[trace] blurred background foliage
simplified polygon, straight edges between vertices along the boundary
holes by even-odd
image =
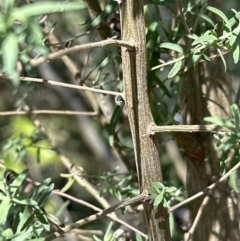
[[[108,95],[87,93],[83,91],[44,84],[18,81],[19,76],[35,77],[67,83],[81,85],[107,90],[122,91],[120,48],[114,47],[101,48],[72,53],[68,57],[64,57],[33,67],[29,64],[30,60],[42,55],[72,46],[102,40],[99,36],[101,29],[91,18],[94,14],[90,12],[86,4],[82,1],[79,7],[73,11],[47,14],[44,12],[18,19],[13,19],[11,26],[6,25],[6,33],[1,29],[1,47],[9,33],[17,33],[17,42],[13,42],[19,49],[19,53],[13,54],[13,59],[18,58],[19,69],[10,61],[8,69],[4,69],[7,59],[6,54],[11,53],[11,49],[1,50],[1,71],[13,78],[12,82],[3,78],[0,79],[0,111],[17,111],[12,115],[4,115],[0,116],[1,173],[2,179],[5,168],[11,169],[19,173],[28,168],[31,179],[41,182],[50,176],[55,184],[55,189],[61,189],[66,184],[68,179],[61,177],[61,173],[68,173],[59,156],[59,152],[68,157],[72,164],[83,169],[82,176],[88,180],[110,203],[116,202],[116,198],[121,199],[132,194],[126,191],[137,187],[134,165],[134,157],[129,126],[124,108],[119,118],[115,131],[113,147],[109,143],[109,125],[116,106],[114,97]],[[179,18],[175,14],[175,1],[156,1],[149,1],[145,8],[149,68],[159,65],[160,52],[159,45],[163,42],[177,42],[183,28],[181,24],[171,30],[171,22],[173,18]],[[181,123],[181,117],[178,111],[177,101],[179,76],[168,78],[170,68],[166,67],[163,71],[156,70],[149,73],[149,95],[153,113],[156,123],[163,125]],[[168,134],[158,134],[159,146],[164,180],[179,188],[185,185],[185,164],[182,159],[178,147]],[[111,37],[120,38],[119,12],[114,1],[99,0],[99,5],[104,11],[100,18],[106,25]],[[69,220],[62,220],[67,224],[85,217],[95,212],[71,201],[65,210],[68,214]],[[68,115],[35,115],[30,112],[26,115],[18,115],[17,112],[25,110],[67,110],[74,111],[95,112],[96,116]],[[239,83],[240,69],[234,63],[231,55],[227,55],[228,68],[231,72],[233,83],[233,99],[239,104],[240,87]],[[85,188],[74,183],[67,192],[76,197],[98,206],[100,205]],[[58,209],[67,199],[52,199],[45,208],[56,215]],[[233,0],[225,2],[225,14],[230,18],[233,13],[231,9],[239,9],[240,5],[239,1]],[[198,14],[197,7],[202,1],[186,1],[182,4],[192,14]],[[88,225],[88,229],[95,229],[106,230],[108,223],[107,218]],[[133,225],[139,226],[140,218],[136,219],[134,214],[127,217],[127,221]],[[31,5],[34,1],[17,1],[16,6]],[[15,1],[10,0],[6,7],[10,13]],[[160,58],[167,62],[170,56],[166,53],[162,53]],[[123,188],[117,189],[117,185],[122,179],[126,181]],[[9,13],[1,10],[1,22]],[[206,22],[200,20],[201,27],[206,28]],[[40,122],[46,131],[42,132],[40,126],[35,124]],[[134,175],[128,177],[129,171]],[[35,1],[39,4],[46,1]],[[21,21],[20,27],[16,20]],[[5,6],[2,1],[1,8]],[[210,6],[212,1],[207,1]],[[107,175],[112,172],[112,177]]]

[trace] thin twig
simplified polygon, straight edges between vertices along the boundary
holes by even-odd
[[[182,8],[181,0],[177,0],[177,3],[181,18],[183,24],[187,33],[190,34],[191,33],[186,21],[186,19],[183,13]]]
[[[20,110],[22,111],[4,111],[0,112],[0,116],[5,116],[22,115],[35,114],[39,114],[44,115],[42,114],[53,115],[77,115],[90,116],[94,116],[98,115],[94,112],[90,112],[72,111],[67,111],[49,110],[34,110],[24,111]]]
[[[201,191],[196,194],[192,196],[168,209],[168,212],[171,212],[184,205],[190,202],[207,193],[208,191],[213,189],[214,188],[228,177],[236,170],[240,167],[240,162],[239,162],[217,181],[206,188],[202,191]]]
[[[139,195],[130,199],[119,203],[109,208],[92,215],[86,218],[80,220],[63,228],[62,227],[62,232],[55,232],[52,234],[46,237],[45,241],[50,241],[72,230],[90,222],[94,221],[106,216],[108,214],[112,212],[125,207],[132,204],[142,201],[147,198],[148,198],[148,194],[146,190],[145,192],[143,192]]]
[[[170,132],[215,132],[220,131],[224,132],[228,132],[231,130],[221,127],[220,127],[217,125],[210,124],[204,125],[184,125],[158,126],[154,124],[153,124],[148,127],[148,135],[154,135],[155,133]]]
[[[124,47],[128,49],[130,51],[134,51],[135,47],[135,44],[128,41],[117,40],[113,39],[106,39],[108,40],[103,40],[98,42],[85,44],[77,45],[74,46],[66,49],[60,50],[56,52],[52,53],[47,56],[43,57],[38,57],[40,58],[30,60],[30,62],[31,66],[35,67],[47,61],[59,58],[65,55],[69,54],[83,50],[86,50],[96,48],[100,48],[106,46],[114,45],[115,46]]]
[[[58,195],[68,198],[68,199],[81,204],[90,208],[98,212],[104,211],[103,210],[85,201],[74,197],[68,194],[64,193],[60,191],[55,190],[51,193]],[[147,239],[148,237],[148,236],[137,229],[130,225],[118,218],[117,218],[111,214],[108,214],[106,215],[114,221],[119,223],[133,231],[139,234],[143,237]]]
[[[206,207],[207,204],[210,198],[209,195],[209,193],[203,200],[201,205],[198,211],[193,223],[186,236],[185,241],[190,241],[200,219],[202,215],[204,207]]]
[[[103,90],[92,88],[89,87],[76,85],[59,82],[58,81],[48,80],[38,78],[26,77],[20,77],[20,80],[24,82],[31,82],[38,83],[49,84],[49,85],[65,87],[66,88],[77,89],[94,92],[101,94],[105,94],[117,96],[121,96],[123,99],[124,97],[123,93],[113,91]],[[8,79],[8,77],[4,75],[0,74],[0,77],[3,78]]]

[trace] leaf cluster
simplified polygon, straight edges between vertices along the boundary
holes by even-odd
[[[175,193],[177,190],[177,188],[173,186],[169,187],[166,187],[163,183],[159,182],[154,182],[152,185],[152,187],[148,187],[147,190],[148,191],[150,195],[150,199],[154,200],[153,205],[154,209],[157,209],[160,204],[162,204],[166,209],[169,205],[169,201],[173,198],[171,197],[175,197]]]
[[[85,7],[85,5],[81,3],[76,3],[72,2],[68,3],[58,2],[51,2],[47,1],[34,3],[21,6],[16,6],[17,1],[13,0],[3,0],[1,4],[0,21],[0,41],[1,47],[0,51],[1,57],[0,61],[2,66],[1,72],[4,72],[11,80],[16,87],[19,83],[19,72],[16,65],[18,60],[22,61],[23,64],[28,64],[29,60],[28,54],[34,50],[40,55],[46,55],[48,51],[43,42],[43,38],[42,29],[39,23],[41,15],[57,12],[69,11],[81,9]]]
[[[43,206],[45,202],[54,188],[54,184],[51,184],[51,178],[46,179],[43,183],[35,187],[28,195],[24,193],[24,183],[27,177],[27,169],[18,175],[8,170],[5,173],[5,177],[3,181],[0,182],[0,201],[1,199],[0,210],[1,213],[0,218],[0,230],[1,228],[0,240],[10,240],[14,241],[29,240],[34,240],[39,241],[44,240],[41,236],[41,234],[44,230],[49,231],[50,229],[50,222],[49,222],[46,214],[43,210]]]

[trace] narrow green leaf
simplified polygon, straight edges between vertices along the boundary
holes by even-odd
[[[2,226],[6,224],[7,218],[9,211],[9,210],[11,207],[12,206],[10,198],[6,196],[2,201],[0,205],[0,225],[2,225]]]
[[[36,216],[43,226],[46,231],[50,231],[50,226],[51,226],[46,215],[45,215],[43,211],[39,212],[35,212]]]
[[[154,79],[154,80],[156,83],[157,84],[158,84],[160,88],[163,92],[165,94],[170,98],[172,97],[171,93],[169,91],[162,81],[156,76]]]
[[[124,106],[124,104],[120,105],[122,106],[116,105],[115,107],[112,115],[111,118],[108,131],[109,135],[109,142],[110,146],[113,146],[114,142],[115,129],[119,121],[120,115],[121,117],[122,110]]]
[[[37,2],[30,4],[23,5],[22,7],[14,8],[11,14],[12,15],[11,17],[15,20],[23,21],[25,22],[29,17],[34,16],[42,15],[44,14],[56,12],[73,11],[77,10],[84,9],[86,8],[85,4],[81,2],[63,2],[46,1],[42,2]]]
[[[175,77],[178,73],[181,68],[182,64],[182,61],[180,60],[176,62],[171,70],[168,75],[168,77],[169,79]]]
[[[234,50],[233,51],[233,59],[235,64],[237,64],[239,60],[240,54],[240,50],[239,46],[235,41],[235,44],[233,46]]]
[[[161,191],[166,187],[160,182],[153,182],[153,184],[152,184],[156,191]]]
[[[42,206],[51,193],[54,188],[54,184],[52,183],[49,187],[45,189],[38,201],[38,205],[41,206]]]
[[[220,10],[211,6],[208,6],[207,9],[212,12],[219,16],[226,24],[227,28],[231,31],[231,26],[228,19],[224,13]]]
[[[169,217],[169,223],[171,235],[173,237],[174,232],[175,228],[175,225],[174,216],[173,212],[170,212]]]
[[[3,62],[3,68],[9,78],[11,78],[13,85],[17,86],[19,83],[19,74],[17,70],[16,69],[16,65],[18,57],[19,50],[18,47],[18,39],[14,32],[9,32],[2,42],[2,49],[1,47]]]
[[[26,199],[19,197],[15,198],[17,197],[13,198],[12,197],[12,201],[16,203],[21,205],[32,206],[37,209],[39,209],[38,204],[35,200],[31,199]]]
[[[167,187],[166,190],[166,192],[170,193],[173,192],[174,192],[178,189],[175,187]]]
[[[27,176],[28,171],[27,169],[25,170],[16,177],[10,185],[10,191],[12,192],[12,196],[15,197],[17,193],[21,190],[22,183],[23,183]]]
[[[158,47],[162,48],[166,48],[183,54],[184,52],[183,48],[180,46],[174,43],[163,43]]]
[[[217,49],[217,51],[221,59],[224,66],[224,70],[226,73],[227,67],[226,62],[224,57],[220,49]]]
[[[25,208],[24,206],[23,212],[20,212],[19,214],[19,218],[20,222],[18,223],[17,232],[20,232],[22,229],[24,225],[27,221],[29,218],[29,213],[27,205]]]
[[[227,128],[231,130],[233,130],[234,126],[230,120],[224,120],[218,117],[206,117],[205,116],[204,121],[209,122],[213,124],[214,124]]]
[[[184,70],[184,72],[186,72],[191,69],[194,65],[196,65],[201,58],[201,53],[199,52],[197,52],[193,54],[187,64]]]
[[[163,193],[160,193],[155,199],[153,204],[154,208],[157,208],[162,201],[163,199]]]
[[[237,193],[238,193],[240,192],[239,190],[238,183],[238,179],[237,170],[233,172],[230,176],[230,184],[233,190]]]
[[[148,187],[146,188],[149,194],[156,194],[156,190],[152,189],[154,188]]]
[[[109,16],[110,13],[116,8],[118,4],[117,1],[111,0],[106,6],[105,8],[97,18],[95,19],[94,20],[91,24],[92,27],[96,27],[98,25]]]
[[[238,133],[239,133],[240,123],[240,115],[238,106],[235,104],[234,103],[231,107],[231,111],[235,121],[234,125],[235,123],[235,132]]]
[[[203,35],[201,36],[195,40],[193,41],[192,46],[194,46],[198,44],[204,45],[211,44],[213,42],[218,40],[218,38],[216,36],[212,35]]]
[[[230,42],[229,40],[230,47],[232,47],[236,41],[239,34],[239,29],[237,28],[235,28],[232,33],[230,37]]]

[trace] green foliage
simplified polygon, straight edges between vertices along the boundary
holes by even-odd
[[[213,124],[215,124],[222,127],[230,131],[224,132],[219,131],[218,133],[214,134],[214,138],[217,140],[216,149],[222,153],[221,158],[221,162],[222,172],[223,174],[227,172],[229,168],[233,167],[235,165],[239,162],[240,152],[239,150],[240,132],[239,122],[240,118],[240,114],[238,106],[234,103],[231,107],[231,110],[233,118],[226,120],[216,117],[205,117],[204,120]],[[237,170],[230,175],[230,183],[234,191],[238,192],[239,194],[239,189],[237,183],[238,176],[237,174]],[[230,166],[229,164],[227,165],[228,162],[230,162]],[[230,159],[229,161],[229,157],[231,157]]]
[[[131,197],[135,195],[139,194],[139,191],[133,188],[131,185],[132,176],[130,172],[120,179],[116,176],[118,176],[118,171],[119,167],[117,167],[111,172],[105,172],[103,175],[98,178],[105,186],[105,187],[101,189],[99,193],[100,195],[101,196],[106,193],[110,193],[113,197],[119,200],[122,200],[122,196],[124,195],[127,197]]]
[[[153,205],[155,210],[156,210],[161,203],[165,208],[169,207],[169,202],[174,196],[175,198],[175,193],[177,190],[177,188],[172,186],[170,187],[166,187],[163,183],[159,182],[154,182],[152,187],[148,187],[147,190],[148,191],[150,195],[150,199],[154,200]]]
[[[0,201],[1,199],[0,210],[1,213],[0,218],[0,227],[1,231],[0,240],[13,240],[17,241],[24,240],[30,240],[35,239],[40,240],[44,240],[41,236],[41,234],[44,230],[49,232],[50,228],[50,223],[46,214],[43,210],[43,206],[45,202],[51,193],[54,187],[54,184],[51,184],[51,178],[46,179],[43,183],[35,187],[30,193],[26,194],[25,190],[27,174],[27,169],[18,175],[8,169],[5,173],[5,177],[3,181],[0,182]]]
[[[16,66],[18,59],[26,63],[30,60],[28,54],[33,50],[37,50],[39,55],[47,55],[47,49],[44,45],[42,39],[43,38],[41,26],[37,23],[39,16],[45,14],[49,14],[55,12],[71,11],[85,8],[85,5],[81,3],[71,2],[67,3],[59,2],[38,2],[26,5],[20,7],[16,6],[16,1],[12,0],[3,0],[1,4],[2,10],[0,14],[0,27],[1,59],[0,61],[3,65],[3,69],[0,71],[5,73],[11,80],[14,85],[18,87],[19,81],[19,73]],[[21,44],[21,50],[19,47]]]

